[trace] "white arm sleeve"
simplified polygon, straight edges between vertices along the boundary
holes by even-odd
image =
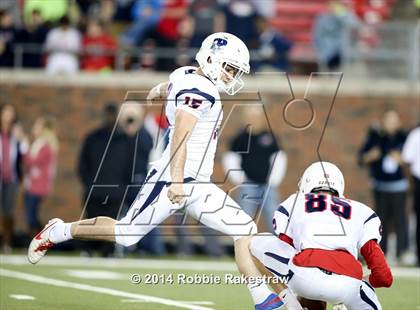
[[[225,153],[222,159],[222,163],[224,170],[225,173],[233,184],[242,184],[246,179],[245,173],[244,172],[241,167],[241,162],[242,160],[240,155],[234,152],[229,152]]]
[[[279,186],[284,178],[287,168],[287,156],[285,152],[283,151],[278,151],[271,156],[270,160],[272,164],[272,169],[267,181],[268,185],[272,187],[276,187]]]

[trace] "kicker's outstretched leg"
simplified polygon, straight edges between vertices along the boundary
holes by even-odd
[[[98,217],[96,218],[88,219],[71,223],[65,223],[60,219],[54,219],[50,220],[43,230],[36,235],[31,242],[28,251],[28,259],[30,263],[35,264],[41,260],[48,250],[56,244],[72,239],[89,240],[95,240],[115,242],[115,220],[108,217]]]

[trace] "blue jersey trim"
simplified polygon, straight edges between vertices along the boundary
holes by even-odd
[[[364,291],[363,290],[361,285],[360,288],[360,295],[362,300],[372,307],[372,309],[377,310],[378,310],[378,308],[374,301],[370,299]]]
[[[265,252],[264,254],[282,263],[287,265],[289,263],[289,259],[285,257],[283,257],[271,252]]]
[[[372,219],[376,218],[377,217],[379,216],[375,213],[374,213],[363,223],[365,224]]]
[[[143,212],[159,195],[165,186],[167,186],[167,187],[171,185],[171,182],[161,181],[157,181],[159,182],[156,182],[151,192],[141,207],[135,214],[132,218],[131,220],[133,220]],[[154,168],[148,177],[145,183],[154,175],[158,172]],[[195,181],[195,179],[191,177],[189,177],[184,179],[184,183],[187,183]],[[141,189],[139,193],[140,195],[141,191]]]
[[[289,213],[284,207],[280,205],[278,209],[278,211],[284,214],[288,217],[290,216]]]

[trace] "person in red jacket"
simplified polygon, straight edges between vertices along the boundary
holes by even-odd
[[[26,216],[29,233],[33,233],[40,229],[41,225],[39,218],[39,210],[41,202],[50,192],[52,188],[56,170],[56,163],[58,147],[58,141],[55,133],[52,119],[41,117],[36,120],[32,129],[33,141],[28,152],[24,158],[25,175],[24,180],[24,197]]]
[[[113,53],[116,48],[116,41],[109,35],[104,31],[104,25],[100,22],[96,20],[90,20],[87,25],[87,29],[82,41],[83,50],[84,54],[82,58],[82,68],[85,70],[91,71],[112,70],[114,63],[114,57]]]
[[[344,177],[336,165],[326,162],[316,162],[306,169],[299,183],[299,191],[281,203],[274,215],[273,222],[276,235],[258,235],[253,237],[250,243],[250,251],[270,272],[286,281],[289,288],[296,294],[306,299],[327,302],[333,304],[344,304],[349,310],[382,309],[373,287],[390,287],[393,281],[393,277],[380,246],[382,229],[380,219],[372,209],[361,203],[344,197]],[[372,273],[364,278],[362,266],[358,260],[359,252],[365,260]]]

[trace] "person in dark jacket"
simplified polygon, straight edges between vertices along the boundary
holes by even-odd
[[[110,103],[105,106],[103,125],[88,135],[85,140],[80,155],[78,170],[84,188],[85,214],[88,217],[106,216],[117,219],[120,214],[124,214],[124,209],[134,201],[141,185],[146,177],[149,155],[153,145],[152,137],[142,125],[142,109],[137,103],[128,108],[124,105],[117,124],[118,107],[114,104]],[[108,243],[98,243],[97,247],[103,256],[111,256],[115,247]]]
[[[230,145],[230,150],[226,152],[223,158],[223,164],[225,172],[232,183],[239,186],[237,200],[241,207],[256,221],[261,214],[264,221],[265,231],[272,231],[273,227],[272,222],[273,215],[279,204],[278,189],[285,175],[287,164],[287,155],[283,150],[278,140],[269,127],[263,110],[260,106],[248,107],[242,119],[250,121],[250,125],[245,128],[240,130],[233,138]]]
[[[14,50],[13,50],[17,35],[17,30],[13,22],[13,18],[9,11],[4,10],[0,10],[0,67],[13,67],[14,63]]]
[[[382,120],[382,126],[378,128],[373,127],[369,130],[366,141],[359,152],[359,162],[369,167],[372,182],[376,212],[382,221],[383,227],[383,240],[381,245],[385,254],[388,249],[388,237],[392,222],[397,236],[397,247],[396,254],[398,259],[408,247],[408,234],[406,212],[406,198],[408,187],[408,182],[403,173],[402,166],[401,151],[408,134],[401,128],[399,116],[396,111],[390,110],[385,113]]]
[[[269,20],[263,17],[257,17],[256,22],[258,33],[258,60],[255,64],[258,70],[265,66],[273,67],[278,70],[283,71],[288,71],[289,67],[288,54],[292,46],[292,42],[272,27]]]
[[[98,216],[109,216],[113,218],[117,218],[119,204],[121,203],[124,192],[125,186],[128,182],[126,171],[126,148],[124,136],[119,129],[115,131],[111,139],[112,132],[117,118],[118,108],[114,103],[108,103],[104,109],[104,121],[102,126],[88,134],[84,141],[80,154],[78,165],[78,173],[83,186],[84,216],[88,218]],[[102,242],[98,242],[95,246],[103,256],[110,256],[114,250],[114,245]],[[89,254],[91,254],[87,247],[83,246]]]
[[[31,15],[31,20],[26,23],[24,28],[18,34],[16,43],[31,44],[38,45],[40,48],[45,42],[48,31],[48,29],[45,24],[39,10],[34,10]],[[22,65],[26,68],[39,68],[43,67],[43,56],[40,49],[38,52],[31,49],[23,54],[23,61]]]

